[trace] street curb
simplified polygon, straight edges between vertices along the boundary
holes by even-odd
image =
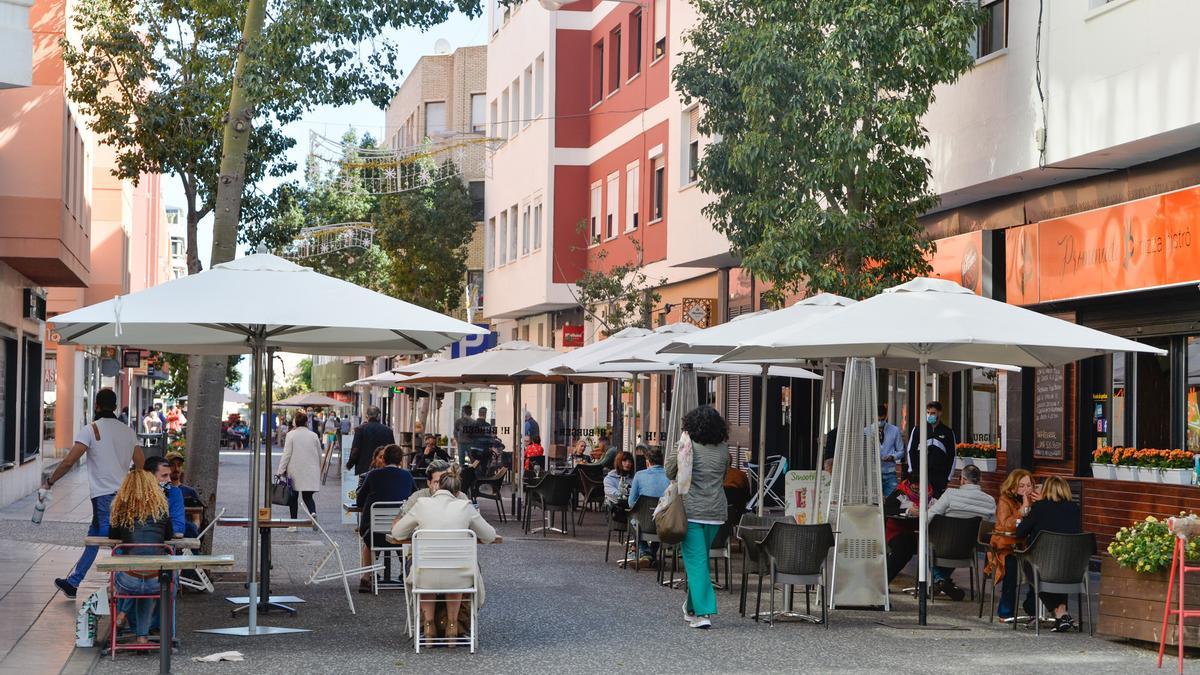
[[[90,648],[75,648],[70,657],[59,672],[59,675],[86,675],[91,672],[99,661],[100,657],[100,646]]]

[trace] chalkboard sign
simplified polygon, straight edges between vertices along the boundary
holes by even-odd
[[[1034,456],[1040,458],[1065,459],[1065,381],[1063,368],[1040,368],[1036,370],[1034,393]]]

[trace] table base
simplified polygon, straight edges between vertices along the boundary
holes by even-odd
[[[804,622],[818,624],[822,623],[820,617],[795,611],[780,610],[773,613],[769,612],[761,612],[751,617],[761,621],[791,621]]]
[[[194,632],[222,635],[248,637],[248,636],[267,635],[286,634],[291,633],[312,632],[309,629],[305,629],[267,626],[257,626],[252,629],[248,626],[214,629],[202,629]]]
[[[258,611],[267,613],[274,609],[285,611],[293,615],[298,611],[289,605],[302,603],[306,602],[297,596],[291,595],[276,596],[271,595],[265,602],[260,600],[258,603]],[[225,598],[227,601],[240,606],[234,609],[232,613],[235,615],[239,612],[247,610],[250,605],[249,596],[234,596]]]

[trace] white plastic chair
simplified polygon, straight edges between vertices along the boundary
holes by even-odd
[[[381,563],[347,570],[342,557],[339,544],[333,540],[303,503],[298,506],[303,513],[326,540],[330,547],[329,551],[313,570],[305,581],[306,585],[318,584],[326,581],[341,580],[351,613],[356,614],[353,598],[347,579],[353,576],[360,576],[367,573],[374,574],[383,568]],[[330,560],[336,560],[339,571],[334,571],[322,573],[322,570]]]
[[[198,591],[210,593],[215,592],[215,587],[210,579],[202,568],[197,568],[193,571],[198,579],[191,579],[180,574],[177,579],[179,585],[185,587]],[[202,540],[215,525],[225,513],[226,509],[222,508],[203,530],[198,533],[197,538]],[[193,555],[192,551],[188,549],[182,549],[178,552],[182,555]]]
[[[414,646],[416,653],[420,653],[421,646],[456,645],[469,644],[470,653],[474,653],[477,642],[477,590],[473,576],[477,567],[477,538],[472,530],[441,530],[423,529],[415,531],[412,538],[412,564],[411,577],[413,584],[411,589],[413,613],[409,619],[414,628]],[[471,596],[463,599],[470,605],[470,628],[468,637],[446,638],[421,636],[420,601],[422,595],[436,595],[440,594],[461,594]],[[437,569],[470,571],[472,576],[469,586],[458,588],[422,588],[415,583],[420,570],[439,570]]]

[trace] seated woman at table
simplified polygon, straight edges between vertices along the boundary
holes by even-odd
[[[394,443],[381,447],[384,466],[367,472],[356,495],[356,506],[360,509],[359,534],[363,541],[362,550],[362,563],[365,568],[373,563],[370,537],[371,509],[378,502],[404,502],[414,493],[414,484],[412,474],[400,466],[403,460],[403,449]],[[360,576],[359,592],[368,593],[372,590],[371,573]],[[386,546],[382,533],[377,533],[375,546]]]
[[[442,476],[449,472],[453,472],[457,477],[459,470],[458,465],[442,460],[434,460],[427,466],[426,471],[428,477],[427,486],[413,492],[406,502],[402,510],[402,515],[408,514],[420,499],[432,496],[436,492]],[[466,500],[467,496],[459,491],[455,496],[460,499]],[[460,480],[460,490],[461,488],[461,477]]]
[[[893,580],[917,552],[917,531],[919,519],[914,517],[910,518],[906,515],[911,507],[919,505],[919,485],[915,476],[909,475],[902,481],[892,493],[885,498],[883,508],[885,516],[885,534],[887,549],[886,564],[889,583]],[[927,488],[927,498],[932,500],[932,490]]]
[[[1069,484],[1060,476],[1049,476],[1039,490],[1034,488],[1030,506],[1020,508],[1021,517],[1014,532],[1016,538],[1025,540],[1026,546],[1033,545],[1036,537],[1041,532],[1051,532],[1065,534],[1076,534],[1082,532],[1080,507],[1074,502]],[[1052,630],[1056,632],[1067,632],[1073,628],[1073,620],[1067,610],[1067,594],[1043,592],[1038,597],[1054,614],[1056,625]],[[1036,605],[1031,587],[1023,602],[1023,608],[1028,615],[1036,617]]]
[[[1008,474],[999,489],[1000,498],[997,503],[995,526],[990,538],[990,547],[984,572],[993,576],[993,583],[1001,585],[1001,592],[996,614],[1003,620],[1011,620],[1014,614],[1016,577],[1015,558],[1010,555],[1018,542],[1014,535],[1023,508],[1031,506],[1034,494],[1032,475],[1027,469],[1015,469]]]
[[[462,488],[460,477],[451,471],[441,475],[432,496],[419,499],[412,509],[402,516],[392,529],[392,538],[400,540],[410,539],[418,529],[452,530],[457,529],[471,529],[481,543],[490,543],[496,539],[496,531],[470,503],[457,497]],[[477,566],[475,569],[430,569],[414,568],[412,572],[414,586],[425,588],[461,588],[472,584],[476,589],[477,610],[484,602],[484,591],[481,577]],[[440,637],[455,638],[461,633],[458,620],[462,594],[443,594],[448,618]],[[423,625],[422,632],[426,637],[438,637],[435,615],[436,601],[423,599],[420,604]]]
[[[535,457],[545,457],[545,452],[544,448],[541,444],[541,439],[538,434],[524,436],[523,440],[525,449],[524,452],[524,470],[527,471],[531,470],[531,459]]]
[[[388,446],[384,445],[376,448],[373,453],[371,462],[369,466],[368,471],[358,476],[358,480],[356,493],[361,492],[367,477],[371,471],[385,466],[386,464],[384,457],[385,450]]]
[[[614,468],[605,475],[603,482],[605,501],[605,507],[611,511],[619,509],[619,514],[613,514],[623,519],[627,506],[627,502],[634,473],[634,459],[628,452],[621,451],[616,454],[614,462]]]
[[[153,474],[139,470],[128,473],[113,499],[110,511],[110,525],[109,536],[126,544],[163,544],[171,538],[172,528],[167,501]],[[119,600],[116,621],[120,626],[128,616],[137,644],[147,644],[157,600],[146,598]],[[120,571],[116,573],[114,582],[120,593],[132,595],[157,595],[160,590],[157,572]],[[159,545],[115,550],[114,555],[160,555],[165,552]]]

